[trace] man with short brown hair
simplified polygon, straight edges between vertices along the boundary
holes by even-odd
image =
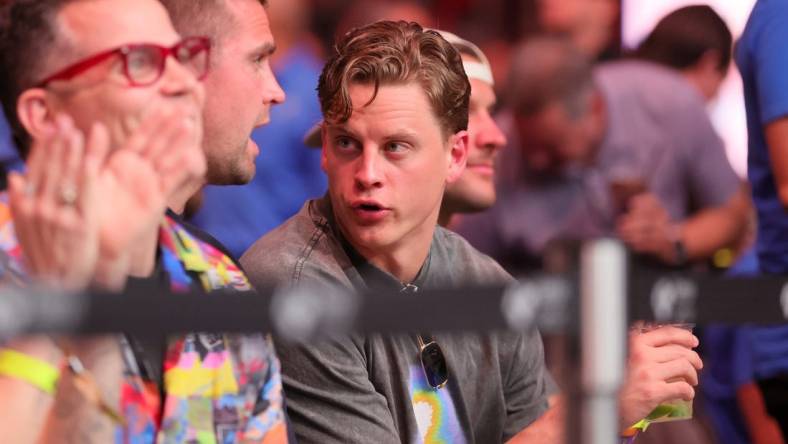
[[[445,189],[462,174],[467,158],[469,85],[460,56],[437,32],[424,30],[413,22],[378,22],[352,31],[340,40],[320,79],[319,94],[324,115],[322,163],[329,179],[329,192],[324,198],[307,202],[300,213],[253,245],[241,259],[253,283],[263,285],[327,286],[346,290],[367,288],[411,292],[421,289],[506,284],[513,279],[494,261],[478,252],[457,235],[436,225]],[[516,438],[529,442],[560,442],[564,424],[558,407],[548,408],[541,336],[534,330],[526,333],[460,334],[355,335],[311,345],[278,344],[290,416],[299,441],[308,443],[349,442],[397,443],[442,440],[448,442],[501,442]],[[662,400],[692,391],[697,356],[689,349],[698,339],[678,329],[651,335],[648,340],[669,339],[688,344],[676,353],[687,358],[668,370],[671,376],[686,377],[686,381],[665,388],[662,375],[643,378],[624,400],[622,422],[631,424],[640,419]],[[640,357],[650,354],[649,343],[641,342],[637,352]],[[643,398],[645,383],[652,397]]]

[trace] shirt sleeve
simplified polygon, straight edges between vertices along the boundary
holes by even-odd
[[[542,340],[538,330],[519,335],[507,334],[503,342],[511,344],[508,369],[502,366],[502,370],[508,373],[503,375],[506,415],[502,442],[506,441],[528,426],[544,414],[547,409],[548,384],[552,383],[545,367]]]
[[[788,114],[788,70],[788,26],[788,8],[779,5],[781,9],[771,14],[763,15],[760,19],[764,21],[751,48],[752,65],[755,70],[756,92],[760,106],[761,124],[765,125]]]
[[[346,338],[318,343],[310,346],[276,343],[282,365],[284,386],[287,398],[288,414],[292,422],[299,443],[347,443],[354,442],[401,443],[385,397],[376,391],[368,375],[363,348],[363,339]]]
[[[704,107],[699,103],[687,110],[683,124],[688,146],[683,151],[683,164],[686,169],[685,180],[687,181],[691,207],[695,210],[716,207],[726,204],[739,190],[741,186],[741,180],[732,168],[723,143],[713,127]]]

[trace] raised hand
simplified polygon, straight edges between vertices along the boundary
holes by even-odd
[[[127,252],[130,246],[137,246],[144,239],[153,240],[154,245],[158,227],[168,203],[172,196],[189,183],[203,183],[205,171],[205,159],[201,147],[201,127],[199,121],[189,121],[182,113],[171,111],[158,111],[150,114],[138,125],[130,123],[130,135],[122,146],[112,151],[103,167],[99,178],[98,199],[102,202],[100,218],[102,255],[117,257]]]
[[[160,111],[152,113],[139,125],[135,125],[121,147],[111,147],[110,136],[102,123],[94,123],[86,140],[67,115],[58,116],[49,134],[34,143],[28,162],[26,175],[12,174],[9,178],[9,199],[18,237],[26,258],[28,270],[32,275],[68,288],[81,288],[92,282],[109,288],[119,288],[142,256],[152,268],[159,225],[170,199],[181,189],[193,189],[204,181],[205,159],[201,147],[201,121],[187,119],[182,112]]]
[[[617,232],[620,238],[635,252],[652,255],[657,257],[666,263],[673,263],[677,260],[675,251],[674,242],[677,236],[676,227],[671,221],[667,211],[654,194],[648,193],[643,193],[630,198],[629,211],[621,216],[617,224]]]
[[[33,144],[28,160],[26,175],[11,173],[9,177],[9,201],[17,237],[24,253],[28,273],[35,278],[70,289],[77,289],[86,286],[92,278],[98,258],[98,223],[94,203],[95,187],[100,167],[107,154],[106,146],[90,145],[96,149],[86,150],[82,134],[75,127],[68,116],[59,116],[47,135]],[[100,137],[98,128],[91,137]]]

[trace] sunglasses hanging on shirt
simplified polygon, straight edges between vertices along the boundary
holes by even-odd
[[[431,335],[427,334],[419,334],[416,336],[418,343],[420,360],[428,384],[434,389],[439,389],[445,386],[448,380],[448,368],[446,360],[440,347]],[[414,293],[418,291],[418,287],[412,283],[403,286],[401,293]]]

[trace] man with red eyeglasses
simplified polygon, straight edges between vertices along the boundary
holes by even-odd
[[[15,0],[0,4],[0,98],[28,170],[10,178],[8,195],[0,197],[0,277],[4,284],[24,285],[41,280],[73,291],[93,287],[117,290],[131,285],[145,289],[167,288],[175,291],[252,290],[239,265],[209,236],[183,223],[176,214],[206,178],[224,184],[257,153],[246,141],[253,125],[264,123],[268,105],[285,99],[264,60],[274,48],[262,6],[244,11],[264,31],[255,77],[273,97],[266,104],[238,103],[238,110],[249,110],[239,127],[216,132],[216,120],[206,126],[203,146],[204,80],[210,68],[223,66],[230,52],[221,52],[211,63],[211,38],[178,36],[162,4],[153,0]],[[261,335],[223,335],[189,334],[171,339],[110,336],[85,339],[57,338],[16,338],[0,347],[0,428],[9,442],[287,442],[278,362],[268,339]],[[217,111],[216,99],[209,99],[204,116]]]

